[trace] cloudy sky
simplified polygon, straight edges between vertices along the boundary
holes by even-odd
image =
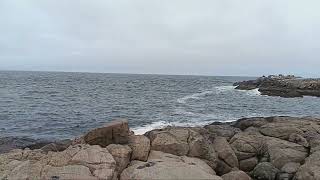
[[[7,70],[74,71],[100,72],[139,73],[226,75],[248,75],[252,76],[275,73],[293,73],[306,76],[320,76],[320,0],[314,0],[206,0],[0,0],[0,70]]]

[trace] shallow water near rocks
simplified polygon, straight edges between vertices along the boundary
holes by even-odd
[[[0,71],[0,137],[11,136],[18,137],[22,136],[39,139],[57,139],[72,138],[82,134],[90,129],[98,127],[116,118],[125,118],[129,120],[129,125],[136,133],[140,134],[155,128],[160,128],[168,125],[185,126],[198,126],[217,121],[233,121],[243,117],[287,115],[292,116],[312,116],[319,117],[320,103],[320,98],[310,97],[285,99],[287,98],[263,96],[256,90],[247,91],[235,90],[232,84],[237,81],[252,79],[247,77],[226,77],[192,76],[146,75],[114,74],[82,73],[42,72],[18,72]]]

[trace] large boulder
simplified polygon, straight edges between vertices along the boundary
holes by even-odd
[[[218,155],[219,161],[217,171],[218,174],[221,175],[225,174],[229,172],[234,168],[239,168],[239,165],[237,157],[229,144],[226,139],[227,138],[221,137],[216,137],[213,142],[214,148]]]
[[[196,157],[204,159],[214,170],[217,164],[217,157],[212,143],[207,136],[206,138],[204,133],[208,131],[201,128],[184,128],[172,127],[168,127],[160,130],[154,130],[145,134],[150,138],[151,144],[151,150],[161,151],[164,152],[180,156],[184,156],[186,155],[192,157]]]
[[[128,137],[130,132],[129,129],[127,120],[117,120],[106,124],[105,126],[90,131],[82,138],[82,142],[80,143],[84,143],[92,145],[100,145],[101,147],[105,147],[109,145],[110,144],[127,144],[129,139]]]
[[[131,160],[134,160],[147,161],[150,149],[150,139],[143,135],[134,135],[129,137],[129,144],[128,144],[132,150],[132,153]]]
[[[123,171],[120,177],[121,180],[140,179],[170,179],[174,180],[179,179],[203,179],[222,180],[221,178],[215,175],[213,170],[204,162],[199,159],[195,158],[183,157],[179,157],[174,155],[161,152],[151,151],[148,161],[146,162],[137,161]]]
[[[111,144],[106,147],[115,160],[117,164],[117,166],[116,171],[120,173],[127,167],[130,162],[131,156],[132,151],[130,147],[126,145],[121,145]]]
[[[303,134],[303,131],[294,126],[290,126],[290,124],[286,123],[270,123],[266,125],[265,125],[260,128],[260,132],[264,135],[267,136],[279,138],[284,140],[288,140],[291,134]]]
[[[301,163],[305,160],[304,159],[308,156],[308,149],[301,145],[290,142],[276,138],[272,138],[266,137],[267,151],[270,157],[270,161],[276,168],[280,169],[286,164],[290,162]]]
[[[245,172],[241,171],[234,171],[230,172],[220,177],[224,180],[251,180],[251,177],[246,174]]]
[[[239,161],[240,161],[254,157],[264,154],[265,150],[265,144],[264,137],[258,134],[242,133],[238,133],[231,139],[229,143],[231,144],[231,146],[235,153]]]
[[[202,129],[192,128],[193,129],[189,129],[189,136],[188,141],[189,147],[189,151],[187,155],[191,157],[195,157],[203,159],[214,169],[216,168],[218,159],[217,155],[215,151],[214,146],[210,139],[205,135],[207,135],[207,131]]]
[[[186,128],[174,128],[169,127],[169,128],[158,130],[154,130],[147,133],[146,135],[150,138],[151,142],[151,149],[153,150],[160,151],[164,152],[181,156],[186,155],[189,151],[188,139],[189,137],[189,130]]]
[[[258,164],[254,169],[252,175],[253,173],[253,178],[259,180],[276,180],[276,176],[279,171],[279,170],[270,163],[266,162],[265,162]]]
[[[252,171],[258,163],[258,159],[257,157],[253,157],[248,159],[242,160],[239,162],[239,169],[243,171],[248,172]]]
[[[299,169],[295,176],[295,180],[319,180],[320,178],[320,151],[313,152],[306,160],[305,162]]]

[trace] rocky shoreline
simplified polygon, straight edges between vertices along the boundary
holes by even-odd
[[[202,179],[225,180],[248,180],[252,179],[263,180],[320,180],[320,119],[308,117],[303,118],[289,117],[259,117],[257,118],[245,118],[234,122],[224,123],[217,122],[203,127],[168,127],[150,131],[143,135],[135,135],[130,131],[126,120],[118,120],[91,131],[83,136],[71,141],[56,142],[33,146],[34,150],[29,148],[12,150],[6,153],[0,154],[0,179],[50,179],[54,180],[67,179],[118,179],[122,180],[133,179]]]
[[[312,96],[320,97],[320,79],[305,79],[300,77],[296,77],[292,75],[285,76],[281,75],[276,76],[272,75],[267,77],[263,76],[255,80],[252,80],[234,83],[234,86],[237,86],[236,89],[243,90],[247,90],[258,89],[262,95],[277,96],[289,98],[295,97]]]

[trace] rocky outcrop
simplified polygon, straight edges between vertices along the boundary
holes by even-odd
[[[105,147],[109,145],[110,144],[127,144],[129,140],[128,138],[129,134],[130,130],[129,132],[128,121],[126,120],[119,120],[108,123],[104,126],[100,128],[95,129],[91,131],[90,131],[85,135],[77,142],[75,143],[84,143],[92,145],[99,145],[103,147]]]
[[[116,171],[118,172],[122,172],[128,165],[130,162],[132,150],[128,145],[120,145],[112,144],[107,146],[107,150],[108,150],[115,160],[117,165],[116,167]]]
[[[135,135],[129,137],[129,146],[131,147],[132,151],[131,161],[132,160],[147,161],[150,149],[150,140],[146,136],[140,135],[133,136]]]
[[[313,153],[306,159],[306,161],[299,169],[295,177],[295,180],[316,180],[320,179],[320,151],[317,151]]]
[[[112,179],[115,175],[116,163],[111,154],[105,149],[98,146],[82,145],[77,145],[75,146],[71,146],[63,152],[50,152],[46,154],[42,151],[20,150],[16,150],[0,156],[0,178],[3,179],[75,179]]]
[[[203,179],[222,180],[220,177],[216,176],[210,167],[204,162],[199,159],[195,158],[186,157],[186,156],[181,157],[173,155],[160,152],[154,152],[152,151],[149,158],[147,162],[138,162],[124,170],[121,175],[120,180],[141,179],[182,179]]]
[[[239,164],[238,159],[233,150],[227,141],[226,138],[222,137],[216,137],[214,140],[213,145],[215,150],[216,150],[218,157],[218,166],[216,169],[217,173],[221,175],[225,174],[229,172],[233,169],[235,168],[239,168]]]
[[[118,121],[89,132],[91,138],[90,144],[86,143],[84,136],[76,140],[67,149],[66,147],[69,142],[60,144],[48,144],[43,147],[41,145],[33,146],[41,149],[16,149],[4,154],[0,154],[0,179],[114,179],[208,179],[227,180],[231,179],[240,180],[258,179],[263,180],[320,180],[320,119],[308,117],[300,118],[288,117],[249,118],[244,118],[232,123],[214,123],[203,128],[179,127],[168,127],[151,131],[143,135],[131,135],[125,121]]]
[[[228,141],[236,134],[242,131],[238,128],[230,126],[230,124],[217,122],[206,126],[204,128],[208,130],[208,134],[211,136],[216,137],[225,137]]]
[[[202,128],[191,128],[169,127],[164,129],[151,131],[146,134],[150,139],[151,143],[151,149],[153,150],[160,151],[180,156],[186,156],[195,157],[203,159],[214,169],[216,168],[217,164],[217,156],[212,143],[208,137],[202,135],[201,133],[208,132]]]
[[[245,90],[250,90],[258,88],[262,95],[277,96],[290,98],[289,97],[315,96],[320,97],[320,79],[307,79],[299,78],[292,76],[288,76],[278,75],[280,76],[275,76],[261,77],[255,80],[252,80],[240,82],[235,83],[234,86],[237,86],[236,89]]]
[[[0,137],[0,153],[5,153],[11,151],[9,150],[18,149],[23,149],[27,148],[32,149],[39,149],[43,147],[45,147],[44,150],[48,149],[56,151],[62,151],[66,149],[71,143],[71,140],[51,141],[39,139],[33,139],[25,137]]]

